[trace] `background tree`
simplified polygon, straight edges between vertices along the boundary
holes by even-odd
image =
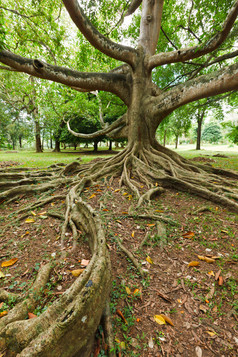
[[[217,143],[222,139],[222,135],[221,128],[218,123],[215,122],[211,122],[206,124],[204,129],[202,133],[202,139],[210,143]]]
[[[62,0],[74,26],[67,27],[72,39],[84,38],[96,49],[88,52],[90,59],[99,60],[98,71],[84,72],[78,62],[83,60],[79,53],[71,63],[70,51],[62,50],[62,56],[55,45],[57,39],[64,48],[59,14],[62,9],[58,1],[45,1],[27,2],[23,7],[11,2],[14,12],[4,9],[4,16],[8,20],[18,12],[35,30],[40,39],[49,30],[51,40],[46,43],[57,51],[57,66],[51,51],[41,52],[43,45],[36,48],[38,37],[32,33],[35,42],[25,48],[32,30],[28,26],[20,45],[16,46],[15,34],[20,21],[13,18],[14,32],[10,31],[4,26],[6,34],[0,54],[0,60],[5,67],[40,78],[60,83],[79,91],[105,91],[117,95],[127,107],[126,113],[114,122],[92,134],[74,133],[80,138],[93,139],[102,135],[128,138],[128,146],[115,156],[85,165],[73,164],[59,172],[58,167],[53,177],[47,176],[42,184],[27,188],[14,181],[14,188],[3,193],[5,199],[24,192],[45,191],[49,179],[48,188],[66,185],[70,188],[66,200],[66,213],[62,233],[63,237],[67,226],[71,227],[77,241],[77,229],[83,229],[91,244],[92,258],[88,268],[61,297],[36,319],[24,320],[27,304],[31,305],[47,279],[52,264],[43,266],[34,285],[34,294],[30,293],[27,301],[16,306],[15,311],[0,319],[0,346],[10,351],[11,355],[55,357],[61,355],[65,357],[90,356],[94,334],[107,304],[110,287],[110,263],[102,226],[99,216],[79,197],[86,185],[110,177],[120,176],[120,185],[125,184],[139,201],[137,206],[132,205],[130,212],[136,214],[145,201],[164,188],[174,188],[190,192],[238,211],[236,184],[220,176],[228,176],[237,180],[238,174],[204,165],[194,164],[159,144],[156,139],[157,128],[167,116],[186,104],[202,99],[238,89],[238,64],[234,57],[238,54],[234,46],[237,30],[238,0],[231,4],[230,0],[209,2],[192,2],[191,7],[185,2],[172,0],[164,4],[163,0],[123,1],[82,1],[79,6],[78,0]],[[133,17],[130,29],[132,40],[129,46],[118,43],[122,32],[113,24],[120,23],[122,13]],[[166,72],[169,65],[173,67],[174,72],[170,82]],[[141,181],[143,181],[148,191],[141,192]],[[112,338],[109,342],[109,350],[113,355]],[[38,173],[33,182],[41,181]],[[166,85],[160,86],[159,78]],[[142,3],[141,9],[133,16]],[[115,22],[111,20],[115,12]],[[73,132],[68,121],[68,129]],[[114,59],[108,62],[107,57]],[[189,70],[183,71],[188,66]]]

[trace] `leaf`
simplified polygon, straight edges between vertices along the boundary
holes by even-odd
[[[132,231],[131,236],[133,239],[135,235],[135,231]]]
[[[197,261],[191,261],[188,265],[188,267],[195,267],[200,265],[201,264]]]
[[[133,293],[133,294],[137,296],[137,295],[141,295],[139,294],[141,293],[139,289],[135,289]]]
[[[88,260],[82,259],[81,264],[81,266],[85,267],[89,264],[90,260]]]
[[[114,192],[119,192],[120,190],[121,189],[118,189],[114,190]]]
[[[151,350],[152,349],[154,348],[154,344],[152,336],[150,338],[149,337],[148,346]]]
[[[40,214],[40,218],[43,219],[47,219],[48,217],[49,216],[41,215]]]
[[[34,216],[36,216],[36,213],[33,211],[31,211],[31,214]]]
[[[81,274],[83,273],[84,269],[75,269],[77,270],[72,270],[71,272],[73,276],[77,277]]]
[[[127,215],[128,213],[128,211],[125,211],[121,212],[122,214]]]
[[[124,341],[123,340],[120,344],[120,348],[123,350],[127,349],[126,348],[126,345]]]
[[[126,192],[121,195],[126,196],[129,194]]]
[[[0,318],[8,314],[8,311],[2,311],[4,312],[0,312]]]
[[[116,313],[127,325],[127,321],[122,313],[118,308],[116,311]]]
[[[167,316],[163,314],[159,315],[162,316],[166,322],[172,326],[174,326],[174,325],[171,319]]]
[[[131,292],[130,288],[126,286],[125,289],[127,294],[130,295],[131,293]]]
[[[215,290],[214,286],[213,286],[205,297],[206,300],[208,300],[212,298],[214,294]]]
[[[1,309],[4,303],[5,302],[1,302],[0,305],[0,309]]]
[[[166,322],[164,318],[160,315],[155,315],[154,318],[155,322],[159,324],[160,325],[166,324]]]
[[[146,261],[150,263],[151,264],[153,264],[153,262],[151,258],[149,257],[151,256],[147,256]]]
[[[220,275],[218,278],[218,285],[221,286],[222,286],[224,281],[222,276]]]
[[[198,357],[202,357],[202,349],[198,346],[197,345],[195,349],[196,355]]]
[[[110,211],[108,209],[103,209],[102,211],[106,212]]]
[[[148,227],[152,227],[156,225],[155,224],[147,224]]]
[[[129,195],[125,198],[128,198],[128,200],[131,200],[133,196],[131,195]]]
[[[209,274],[207,275],[215,276],[214,272],[213,271],[211,271],[207,273]]]
[[[197,255],[198,259],[199,259],[203,261],[205,260],[205,256],[203,256]]]
[[[90,199],[94,198],[95,196],[96,198],[96,194],[92,194],[89,198]]]
[[[221,270],[219,270],[216,274],[215,276],[215,280],[218,280],[219,276],[220,276]]]
[[[32,218],[27,218],[25,221],[25,223],[33,223],[36,221]]]
[[[5,276],[5,275],[0,269],[0,278],[4,278]]]
[[[208,257],[205,257],[205,261],[208,263],[214,263],[215,261],[216,260]]]
[[[206,331],[206,333],[207,333],[212,337],[216,335],[216,333],[212,331]]]
[[[183,237],[189,239],[190,239],[195,236],[195,233],[191,231],[189,231],[187,232],[182,234]]]
[[[13,259],[6,261],[2,262],[1,265],[2,267],[6,267],[14,265],[18,260],[18,258],[13,258]]]
[[[158,209],[156,210],[155,211],[155,212],[162,213],[164,212],[164,210],[160,210]]]
[[[28,318],[31,319],[36,317],[38,316],[30,312],[28,312]]]

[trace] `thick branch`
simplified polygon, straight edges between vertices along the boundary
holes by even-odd
[[[161,53],[151,57],[148,62],[148,67],[151,71],[155,67],[170,63],[183,62],[192,59],[200,57],[208,53],[210,53],[219,47],[226,39],[229,34],[236,19],[238,15],[238,0],[236,0],[227,17],[222,27],[222,30],[213,36],[210,40],[203,44],[200,44],[196,46],[166,53]]]
[[[200,99],[224,93],[230,91],[238,89],[238,62],[236,64],[226,67],[221,70],[212,73],[208,75],[203,75],[195,79],[189,81],[184,84],[181,84],[167,92],[164,93],[158,97],[152,99],[154,106],[154,114],[157,115],[163,113],[169,114],[170,113],[177,108],[190,102],[196,101]]]
[[[0,52],[0,61],[6,65],[17,70],[19,72],[23,72],[33,76],[64,84],[68,86],[90,90],[101,90],[113,93],[119,96],[124,102],[128,100],[129,90],[126,82],[126,78],[124,75],[113,73],[88,73],[80,72],[64,67],[55,66],[36,59],[34,60],[25,58],[8,51],[4,50]]]
[[[67,126],[70,133],[75,136],[78,137],[88,139],[93,139],[99,136],[108,134],[118,128],[121,128],[126,125],[126,114],[123,115],[123,116],[118,119],[113,123],[109,126],[103,129],[93,133],[89,134],[78,133],[73,131],[70,127],[69,121],[67,122]]]
[[[135,49],[115,43],[104,36],[95,28],[87,18],[82,9],[79,5],[77,0],[62,0],[71,18],[75,24],[88,41],[96,48],[108,56],[127,63],[134,66],[136,59],[136,53]]]
[[[163,0],[157,0],[152,2],[149,0],[144,0],[142,4],[142,12],[140,28],[140,36],[139,43],[145,50],[147,54],[153,55],[156,49],[160,31],[163,7]]]
[[[129,6],[125,15],[125,17],[130,15],[134,13],[140,5],[142,2],[142,0],[132,0]]]

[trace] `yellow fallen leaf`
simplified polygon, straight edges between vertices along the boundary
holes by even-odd
[[[88,198],[91,199],[95,197],[97,196],[94,194],[93,194]]]
[[[103,209],[102,211],[106,212],[110,211],[108,209]]]
[[[214,272],[213,271],[211,271],[207,273],[209,274],[207,275],[215,276]]]
[[[130,288],[126,286],[125,289],[127,294],[130,295],[131,293],[131,292]]]
[[[126,211],[121,212],[122,214],[127,215],[129,213]]]
[[[205,261],[208,263],[214,263],[215,261],[216,260],[208,257],[205,257]]]
[[[34,216],[36,216],[36,213],[33,211],[31,211],[31,214]]]
[[[160,315],[155,315],[154,318],[155,322],[159,324],[160,325],[166,324],[166,322],[164,318]]]
[[[127,349],[126,348],[126,345],[124,341],[123,340],[120,344],[120,348],[123,350]]]
[[[27,218],[25,221],[25,223],[33,223],[36,221],[32,218]]]
[[[212,337],[216,335],[216,333],[212,331],[205,331]]]
[[[172,326],[174,326],[174,325],[171,319],[167,316],[163,314],[159,315],[162,316],[166,322]]]
[[[13,259],[6,261],[2,262],[1,265],[2,267],[6,267],[14,265],[18,260],[18,258],[13,258]]]
[[[47,213],[47,211],[44,211],[37,214],[42,215],[48,214]]]
[[[131,236],[133,239],[135,235],[135,231],[132,231]]]
[[[164,210],[160,210],[158,209],[156,210],[155,211],[155,212],[162,213],[164,212]]]
[[[156,225],[155,224],[147,224],[148,227],[152,227]]]
[[[199,259],[203,261],[205,260],[205,256],[203,256],[197,255],[198,259]]]
[[[181,235],[185,238],[190,239],[193,237],[194,237],[195,233],[191,231],[189,231]]]
[[[4,273],[0,270],[0,278],[4,278],[5,277]]]
[[[130,200],[132,199],[132,195],[128,195],[127,197],[129,201]]]
[[[188,265],[188,267],[195,267],[200,265],[201,264],[197,261],[191,261]]]
[[[120,190],[121,189],[118,189],[114,190],[114,192],[119,192]]]
[[[151,256],[147,256],[146,261],[150,263],[151,264],[153,264],[153,262],[151,258],[149,257]]]
[[[83,273],[84,269],[75,269],[77,270],[72,270],[71,272],[73,276],[77,277],[81,274]]]
[[[222,229],[221,232],[224,233],[228,234],[228,231]]]
[[[8,314],[8,311],[2,311],[4,312],[0,312],[0,318]]]
[[[125,196],[129,194],[128,193],[126,192],[121,195]]]

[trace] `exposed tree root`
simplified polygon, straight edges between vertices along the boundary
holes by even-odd
[[[196,165],[173,152],[157,145],[140,148],[135,145],[129,146],[117,155],[110,158],[94,161],[85,165],[73,163],[63,168],[57,166],[55,171],[38,171],[37,173],[27,170],[26,174],[17,171],[9,170],[0,175],[0,202],[16,199],[21,195],[26,195],[30,193],[40,193],[40,198],[34,203],[19,209],[16,213],[22,214],[21,219],[26,216],[26,212],[42,206],[58,199],[62,199],[65,195],[59,195],[47,197],[41,193],[65,186],[69,189],[65,202],[66,210],[61,235],[61,246],[63,250],[65,232],[69,227],[73,234],[73,250],[78,243],[78,229],[82,230],[87,236],[92,254],[92,259],[86,269],[75,281],[69,289],[44,312],[37,319],[25,320],[28,312],[32,311],[42,288],[47,282],[52,267],[49,263],[42,267],[34,284],[31,291],[5,316],[0,319],[0,351],[6,349],[6,356],[31,357],[41,356],[48,357],[86,357],[90,356],[94,334],[107,304],[110,288],[110,262],[103,230],[100,219],[88,204],[83,202],[80,196],[86,186],[107,178],[120,177],[120,185],[126,185],[138,201],[136,213],[130,212],[129,217],[134,217],[164,222],[173,225],[178,223],[162,214],[154,215],[147,211],[144,204],[150,202],[154,194],[162,194],[165,188],[171,188],[180,191],[189,192],[238,212],[238,205],[235,201],[238,196],[237,183],[238,173],[216,169],[206,165]],[[133,255],[118,241],[118,245],[134,264],[142,276],[145,273]],[[114,345],[109,322],[105,322],[109,343],[109,348]],[[10,298],[12,294],[0,290],[0,299],[5,300]],[[104,322],[108,320],[109,313],[107,305],[104,317]],[[62,215],[52,212],[52,216],[62,219]],[[141,246],[146,243],[147,236],[142,242]],[[143,214],[138,210],[143,206]],[[148,190],[142,189],[145,184]]]

